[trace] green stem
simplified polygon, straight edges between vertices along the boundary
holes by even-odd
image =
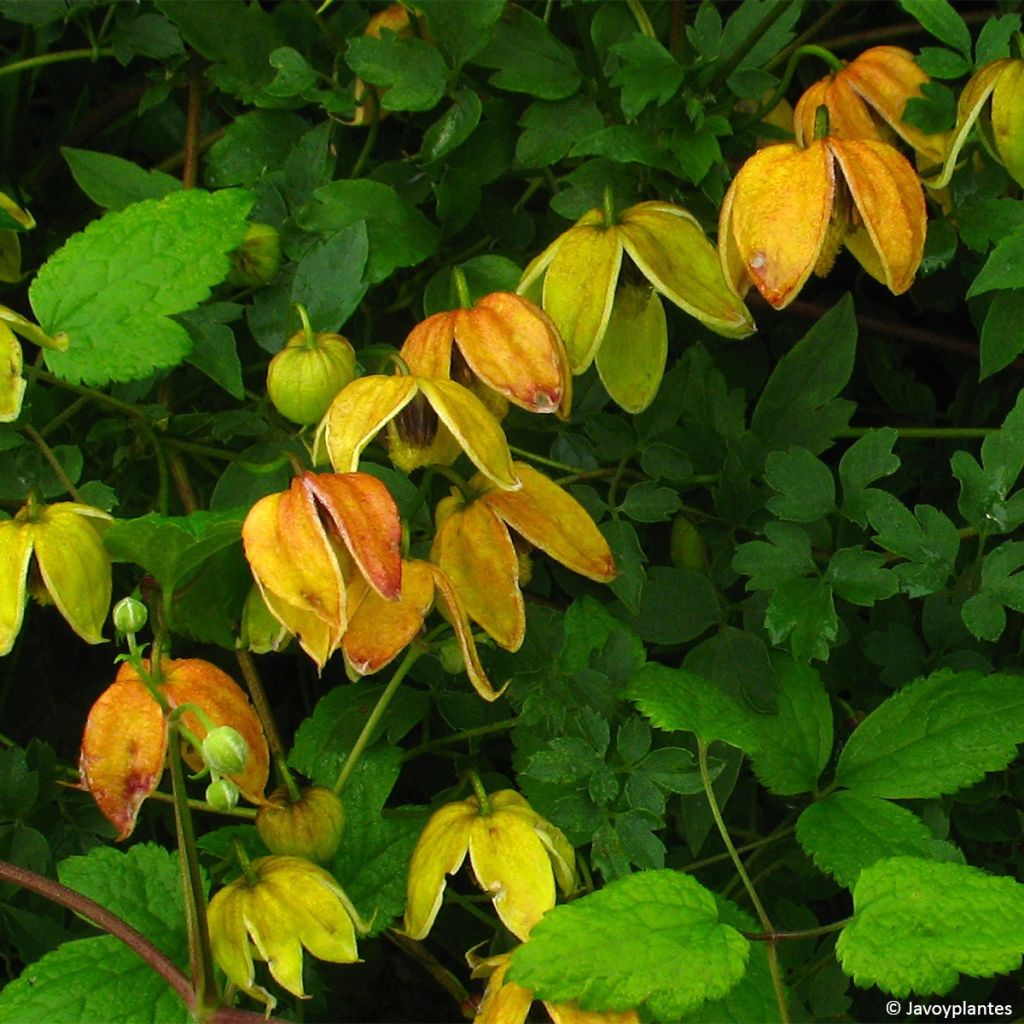
[[[789,932],[754,933],[746,932],[741,933],[750,941],[764,941],[773,943],[777,941],[795,941],[810,938],[816,938],[841,930],[847,926],[854,918],[851,917],[816,928]]]
[[[455,266],[452,271],[452,278],[455,285],[461,307],[467,309],[471,308],[473,304],[467,280],[464,272],[461,267]]]
[[[509,449],[512,454],[516,455],[535,463],[554,469],[569,473],[579,473],[581,469],[577,466],[573,466],[559,461],[535,454],[527,450],[509,444]]]
[[[195,994],[195,1005],[201,1016],[204,1008],[219,1001],[214,972],[210,937],[207,923],[205,894],[199,865],[195,834],[188,803],[185,778],[179,746],[178,726],[171,724],[169,728],[168,759],[171,771],[176,830],[183,883],[189,946],[190,973]]]
[[[422,646],[415,642],[408,651],[385,688],[363,727],[351,751],[345,761],[334,784],[333,791],[340,795],[356,767],[365,749],[395,694],[408,673],[423,652]]]
[[[424,742],[404,753],[402,757],[402,762],[412,760],[424,754],[441,748],[484,736],[506,731],[514,727],[519,719],[511,718],[486,725],[458,732],[448,736]]]
[[[605,185],[602,196],[603,220],[604,227],[609,228],[613,227],[617,221],[613,190],[611,185]]]
[[[370,158],[376,142],[380,116],[380,103],[379,94],[376,89],[371,86],[367,86],[366,98],[364,106],[369,102],[371,115],[366,138],[363,146],[350,173],[349,177],[354,179],[359,177]]]
[[[767,836],[735,848],[737,853],[746,853],[766,846],[794,832],[796,827],[791,826],[783,830],[774,832]],[[691,873],[704,867],[730,859],[731,854],[727,852],[707,857],[690,863],[679,869],[686,873]]]
[[[61,62],[88,59],[94,61],[99,58],[112,57],[115,52],[113,48],[87,48],[74,50],[56,52],[25,59],[0,67],[0,77]]]
[[[767,933],[774,933],[775,930],[756,891],[751,882],[743,863],[732,841],[715,795],[707,758],[708,744],[703,738],[698,737],[698,756],[701,778],[710,809],[723,842],[748,894],[763,929]],[[773,941],[769,941],[767,952],[770,970],[782,1024],[789,1024],[790,1017],[780,970],[776,945]]]
[[[40,433],[30,424],[26,423],[21,428],[22,432],[26,434],[36,445],[60,482],[64,487],[73,500],[81,504],[86,504],[84,500],[53,451]]]
[[[488,794],[477,772],[470,768],[468,772],[468,777],[480,806],[480,814],[485,816],[490,815],[493,811]]]
[[[642,35],[656,40],[656,35],[651,22],[640,0],[627,0],[627,4]]]
[[[316,349],[315,336],[310,323],[308,312],[303,304],[295,302],[292,307],[299,318],[305,346],[306,349]]]
[[[900,438],[929,439],[962,439],[983,438],[1000,429],[996,427],[956,427],[950,428],[907,427],[903,428],[894,428]],[[880,428],[848,428],[838,432],[835,436],[842,438],[860,438]]]
[[[434,473],[443,477],[448,480],[456,486],[467,502],[473,502],[480,496],[472,489],[467,481],[458,473],[449,467],[439,464],[431,464],[428,468]]]
[[[214,809],[207,802],[189,797],[187,803],[190,810],[250,820],[255,819],[257,813],[255,809],[246,807],[236,807],[226,810]],[[159,802],[174,803],[175,797],[171,794],[157,790],[150,794],[148,798]]]
[[[807,44],[796,49],[789,58],[778,86],[769,98],[747,117],[738,122],[735,127],[736,132],[744,130],[758,123],[779,104],[788,91],[797,66],[802,58],[806,56],[819,57],[829,63],[834,71],[842,69],[842,62],[829,51],[821,47]]]

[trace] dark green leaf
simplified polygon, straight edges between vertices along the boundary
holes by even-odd
[[[902,120],[926,133],[936,133],[945,131],[953,128],[956,118],[957,103],[956,96],[951,89],[937,82],[925,81],[920,86],[923,97],[912,97],[907,101],[903,111]]]
[[[975,296],[994,289],[1015,289],[1024,287],[1024,227],[1018,227],[1011,233],[1000,239],[975,278],[967,292],[967,299]]]
[[[733,569],[737,572],[751,577],[747,584],[747,590],[770,590],[784,582],[817,571],[811,552],[811,542],[806,532],[796,525],[778,522],[769,522],[765,527],[766,541],[750,541],[738,546],[732,562]]]
[[[514,291],[522,274],[522,268],[507,258],[499,255],[487,254],[474,257],[459,265],[464,277],[471,299],[475,302],[492,291]],[[442,268],[430,279],[424,291],[424,310],[426,317],[438,312],[455,309],[460,306],[460,298],[451,268]]]
[[[639,614],[631,621],[644,641],[661,644],[682,644],[694,639],[721,620],[722,612],[715,589],[705,573],[657,565],[650,570],[641,595]]]
[[[628,610],[634,614],[639,612],[641,594],[645,578],[643,567],[646,557],[640,545],[634,527],[629,523],[619,520],[612,520],[598,525],[612,551],[618,575],[610,584],[610,588]]]
[[[972,65],[968,57],[947,49],[938,47],[923,47],[915,59],[917,64],[929,75],[934,78],[947,79],[959,78],[970,73],[972,69]]]
[[[897,499],[886,492],[876,491],[866,516],[877,533],[873,539],[877,545],[905,558],[907,562],[896,564],[893,571],[899,576],[901,589],[914,598],[943,589],[954,567],[960,544],[960,536],[955,526],[947,516],[930,505],[917,505],[912,512]]]
[[[644,481],[631,486],[625,494],[620,510],[623,514],[636,521],[645,523],[662,522],[668,521],[679,508],[681,503],[678,492],[669,488],[661,487],[650,481]]]
[[[781,519],[808,524],[824,517],[835,509],[835,486],[831,471],[826,465],[804,448],[794,446],[785,451],[771,451],[765,461],[765,481],[778,493],[768,501],[767,506],[772,513]]]
[[[288,313],[291,313],[291,303],[300,303],[306,308],[312,328],[316,331],[336,332],[344,325],[358,306],[367,290],[367,283],[364,278],[369,252],[367,225],[364,221],[357,221],[349,226],[329,235],[308,249],[298,263],[292,283]],[[286,337],[282,330],[282,348]]]
[[[997,59],[1010,56],[1009,40],[1013,33],[1021,29],[1021,16],[1017,14],[1005,14],[1000,16],[987,18],[983,24],[975,44],[975,62],[978,67]]]
[[[588,96],[580,94],[563,100],[552,101],[538,100],[530,104],[518,122],[523,129],[516,145],[516,161],[526,167],[544,167],[563,158],[576,140],[592,134],[602,128],[604,122],[593,100]]]
[[[67,162],[77,184],[96,204],[107,209],[119,210],[144,199],[159,199],[171,192],[181,190],[181,181],[157,170],[146,170],[127,160],[110,154],[62,146],[61,153]]]
[[[992,244],[1012,234],[1014,230],[1024,223],[1024,207],[1016,200],[1006,198],[984,199],[959,211],[958,228],[961,238],[967,246],[977,252],[985,253]]]
[[[186,361],[199,369],[234,398],[241,400],[244,396],[244,386],[234,333],[231,327],[210,315],[210,306],[204,306],[195,312],[182,317],[192,341],[192,347]]]
[[[847,518],[863,527],[867,525],[867,513],[873,493],[867,486],[876,480],[893,474],[900,467],[900,458],[891,452],[898,438],[898,432],[893,428],[878,428],[869,431],[855,442],[843,455],[839,464],[839,477],[842,487],[843,499],[840,511]]]
[[[1024,349],[1024,340],[1020,328],[1024,318],[1024,287],[997,292],[987,311],[981,332],[980,362],[981,366],[981,380],[1003,369],[1015,360]]]
[[[838,621],[832,598],[832,588],[821,578],[794,578],[781,583],[774,590],[765,615],[765,626],[773,643],[777,644],[789,636],[791,652],[798,660],[805,661],[812,659],[827,661],[830,647],[838,635]]]
[[[302,118],[292,112],[260,110],[244,114],[231,122],[222,138],[216,141],[207,155],[205,169],[205,182],[212,187],[224,187],[236,185],[250,185],[262,179],[271,172],[283,169],[293,148],[310,127]]]
[[[981,583],[979,592],[968,598],[962,606],[962,616],[965,624],[976,638],[993,641],[998,640],[1007,626],[1004,607],[1017,611],[1024,611],[1024,573],[1018,572],[1024,564],[1024,542],[1006,542],[986,554],[981,566]]]
[[[620,102],[623,114],[629,119],[635,118],[650,102],[655,102],[660,106],[672,98],[682,83],[685,72],[672,55],[656,40],[644,35],[636,35],[629,41],[613,45],[610,49],[621,58],[621,62],[611,80],[611,84],[622,88]],[[698,13],[698,26],[708,23],[708,16]],[[709,9],[717,16],[711,4],[701,6],[701,13]]]
[[[482,109],[480,100],[476,93],[469,89],[461,89],[454,95],[452,104],[444,114],[425,131],[420,157],[427,162],[432,162],[440,159],[460,146],[472,133],[479,123]]]
[[[382,109],[394,111],[424,111],[432,109],[444,95],[448,77],[448,70],[437,48],[424,40],[416,37],[404,38],[386,30],[381,37],[365,35],[349,39],[345,59],[349,66],[366,81],[381,87],[380,102]]]
[[[958,12],[945,0],[900,0],[900,6],[921,24],[932,35],[961,53],[969,62],[971,54],[971,39],[969,30]]]
[[[838,549],[831,557],[825,579],[832,587],[836,595],[855,604],[870,607],[877,601],[886,599],[896,594],[900,586],[900,580],[894,572],[886,568],[886,557],[879,552],[865,551],[861,546]]]

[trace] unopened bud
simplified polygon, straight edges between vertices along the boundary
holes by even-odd
[[[138,632],[146,625],[148,618],[148,610],[142,602],[132,597],[125,597],[114,606],[112,616],[115,629],[122,634],[134,634]]]
[[[675,567],[700,572],[707,572],[707,555],[705,543],[697,527],[683,514],[679,514],[674,519],[671,530],[670,545],[670,553],[672,562]]]
[[[274,227],[264,224],[255,223],[250,225],[240,246],[229,254],[232,264],[232,268],[226,281],[234,286],[256,288],[267,284],[277,275],[281,262],[281,250],[279,233]]]
[[[209,785],[206,790],[205,797],[207,803],[216,811],[225,812],[231,810],[237,805],[239,798],[239,791],[236,785],[228,779],[220,778]]]
[[[458,642],[454,640],[450,640],[441,645],[439,652],[439,656],[443,670],[450,675],[462,674],[465,670],[465,662],[462,650]]]
[[[205,762],[210,768],[219,773],[231,775],[240,773],[245,767],[249,754],[248,744],[239,732],[232,727],[226,725],[212,729],[202,741],[202,755]]]
[[[347,339],[335,333],[321,332],[312,336],[312,345],[308,344],[305,332],[300,330],[288,340],[284,349],[271,359],[267,376],[267,392],[276,409],[290,421],[307,426],[319,421],[336,395],[354,379],[356,371],[355,353]]]
[[[274,791],[267,803],[260,807],[256,820],[257,829],[265,845],[275,854],[303,857],[321,863],[326,863],[333,857],[339,846],[344,826],[344,810],[341,800],[332,790],[322,787],[311,787],[304,790],[298,801],[292,803],[285,786]]]

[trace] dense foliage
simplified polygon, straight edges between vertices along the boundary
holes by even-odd
[[[416,0],[415,4],[222,0],[0,0],[0,507],[0,1004],[0,1021],[345,1020],[757,1021],[911,1019],[916,1004],[940,1003],[982,1020],[1019,1014],[1024,925],[1022,822],[1024,471],[1024,62],[1019,4],[829,0]]]

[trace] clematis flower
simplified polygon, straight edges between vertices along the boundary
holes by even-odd
[[[382,429],[387,428],[388,453],[393,463],[403,472],[434,463],[450,465],[463,450],[480,470],[502,488],[515,489],[518,485],[505,436],[496,418],[472,392],[452,380],[414,375],[373,375],[357,379],[342,389],[329,408],[322,425],[324,443],[333,468],[343,473],[356,470],[361,452]]]
[[[928,183],[930,187],[941,188],[948,184],[954,170],[958,156],[973,126],[977,123],[991,144],[1010,176],[1024,187],[1024,60],[1017,58],[1003,58],[985,65],[975,72],[964,88],[958,101],[957,120],[943,170],[938,179]],[[982,117],[987,108],[988,116]]]
[[[942,163],[949,133],[925,133],[902,119],[908,99],[924,97],[921,86],[930,82],[929,76],[916,64],[910,51],[894,46],[878,46],[866,50],[840,70],[823,78],[806,90],[797,103],[794,113],[794,129],[797,145],[807,146],[813,141],[818,107],[824,104],[829,114],[829,135],[844,140],[870,139],[891,143],[894,132],[918,153],[924,166]]]
[[[722,203],[719,230],[719,248],[723,271],[738,294],[744,294],[752,283],[771,305],[780,310],[796,297],[812,271],[821,276],[827,275],[842,244],[846,246],[869,274],[898,295],[910,288],[922,257],[926,228],[925,206],[921,185],[912,167],[891,145],[871,140],[845,140],[828,137],[803,148],[789,142],[767,147],[751,156],[736,175]]]
[[[290,856],[272,855],[248,863],[242,876],[214,894],[207,911],[213,958],[231,981],[250,996],[267,1004],[268,1012],[276,1005],[276,999],[255,981],[253,954],[266,962],[273,979],[298,998],[308,998],[303,989],[302,972],[303,947],[319,959],[336,963],[359,962],[355,933],[369,930],[342,888],[327,871],[305,859]]]
[[[438,524],[430,558],[445,571],[467,612],[499,645],[513,651],[519,649],[525,634],[525,613],[520,586],[521,561],[509,529],[575,572],[598,582],[608,583],[617,575],[609,546],[583,507],[569,494],[537,470],[522,462],[513,463],[523,487],[516,492],[500,491],[479,474],[470,481],[470,488],[481,493],[472,503],[457,493],[439,503],[435,518]]]
[[[339,646],[348,623],[345,581],[358,571],[383,598],[396,599],[401,591],[400,526],[397,508],[382,481],[363,473],[321,474],[306,472],[293,479],[289,491],[263,497],[252,507],[243,525],[242,536],[245,554],[269,610],[297,640],[321,670]]]
[[[471,951],[467,956],[473,978],[488,977],[488,983],[475,1019],[475,1024],[525,1024],[534,999],[533,992],[505,979],[510,962],[511,953],[505,953],[485,958],[476,957]],[[553,1024],[640,1024],[635,1010],[598,1012],[582,1010],[574,1002],[556,1004],[545,1001],[544,1005]]]
[[[573,373],[583,373],[596,358],[599,377],[614,400],[628,411],[638,412],[652,401],[663,375],[668,346],[660,294],[717,333],[742,338],[755,330],[751,316],[723,278],[712,248],[695,218],[684,209],[666,202],[641,202],[615,216],[611,210],[590,210],[527,266],[517,291],[540,301],[564,339]]]
[[[88,505],[71,502],[41,505],[31,499],[13,518],[0,522],[0,656],[10,653],[20,629],[29,592],[41,603],[53,603],[74,631],[88,644],[103,643],[102,628],[109,608],[112,590],[110,557],[103,544],[101,533],[113,519],[106,513]]]
[[[553,322],[541,309],[525,298],[507,292],[496,292],[483,297],[474,306],[435,314],[416,326],[403,344],[400,354],[412,372],[425,377],[454,379],[470,388],[477,379],[504,398],[529,412],[540,413],[557,412],[561,418],[566,418],[571,400],[571,375],[564,346]]]
[[[113,683],[101,694],[89,712],[82,740],[79,765],[82,788],[91,793],[105,817],[117,828],[119,841],[131,835],[142,803],[156,788],[163,772],[168,740],[166,714],[131,664],[122,664]],[[229,725],[238,732],[247,744],[248,756],[241,771],[227,775],[250,803],[261,804],[269,773],[269,752],[260,721],[242,689],[225,673],[207,661],[195,659],[161,661],[161,677],[156,686],[171,710],[186,703],[200,707],[214,727]],[[207,736],[207,728],[193,712],[185,711],[181,722],[200,742]],[[198,769],[202,762],[195,751],[185,751],[189,762]]]
[[[385,601],[362,578],[354,578],[348,592],[349,607],[353,609],[348,629],[343,638],[342,646],[347,666],[356,675],[372,674],[387,666],[422,631],[425,619],[437,600],[453,628],[470,682],[479,695],[489,702],[499,699],[505,687],[495,690],[481,664],[472,634],[472,625],[452,583],[438,566],[419,560],[403,561],[401,595],[397,601]]]
[[[490,810],[485,812],[476,796],[444,806],[432,815],[418,841],[410,861],[404,931],[417,941],[428,935],[441,905],[447,876],[456,873],[468,853],[476,881],[483,890],[491,894],[495,910],[507,929],[524,941],[535,924],[555,902],[555,882],[565,895],[575,889],[575,852],[561,831],[538,815],[519,793],[505,789],[489,796]]]

